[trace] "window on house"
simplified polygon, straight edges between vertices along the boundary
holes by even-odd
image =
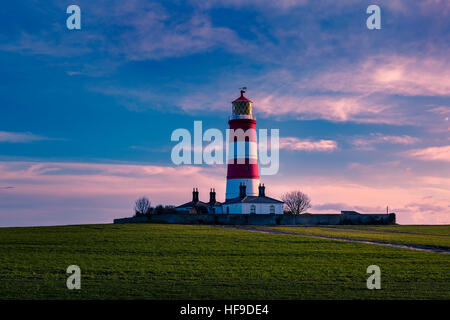
[[[256,212],[256,206],[255,205],[251,205],[250,210],[251,214],[255,214]]]
[[[229,207],[227,205],[226,209],[226,213],[229,214]]]
[[[275,214],[275,207],[276,206],[272,205],[270,207],[270,214]]]

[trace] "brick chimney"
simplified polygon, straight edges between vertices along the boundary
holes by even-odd
[[[240,197],[242,198],[246,197],[246,185],[243,183],[241,183],[240,186]]]
[[[216,203],[216,193],[214,188],[210,189],[210,198],[209,203],[212,204]]]
[[[197,188],[194,188],[193,191],[193,196],[192,201],[195,202],[199,202],[199,193]]]
[[[258,196],[261,197],[265,197],[265,188],[264,184],[261,185],[260,183],[258,188],[259,192]]]

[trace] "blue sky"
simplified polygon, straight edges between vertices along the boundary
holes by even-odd
[[[345,208],[369,212],[384,211],[387,204],[397,213],[401,223],[450,223],[450,148],[449,133],[450,99],[449,23],[450,5],[447,1],[355,1],[293,1],[134,1],[79,1],[68,3],[57,1],[19,1],[3,4],[0,19],[0,226],[104,222],[131,214],[132,200],[146,194],[153,203],[178,204],[187,201],[194,183],[204,197],[210,186],[225,194],[225,167],[175,167],[170,160],[171,132],[177,128],[193,129],[193,120],[202,120],[204,128],[226,129],[232,101],[238,96],[238,87],[248,86],[247,96],[253,100],[259,128],[281,129],[280,174],[266,178],[269,194],[276,197],[289,190],[300,189],[311,195],[314,212],[335,212]],[[382,30],[368,30],[366,9],[370,3],[381,6]],[[68,30],[66,8],[71,3],[81,7],[82,30]]]

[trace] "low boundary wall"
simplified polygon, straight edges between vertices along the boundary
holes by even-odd
[[[206,224],[229,225],[386,225],[395,224],[396,220],[395,213],[385,214],[360,214],[356,215],[334,214],[310,214],[292,215],[288,214],[278,215],[258,215],[236,214],[200,214],[164,213],[145,216],[126,218],[114,219],[114,224],[133,223],[157,223],[180,224]]]

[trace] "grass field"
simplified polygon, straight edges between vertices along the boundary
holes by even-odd
[[[354,243],[316,239],[292,235],[265,234],[210,226],[193,226],[146,224],[128,225],[95,225],[19,228],[0,228],[0,299],[450,299],[450,255]],[[80,265],[82,275],[81,290],[67,290],[66,285],[66,267],[73,264]],[[382,290],[368,290],[366,286],[366,267],[373,264],[378,265],[382,273]],[[395,226],[396,231],[405,230],[405,237],[409,239],[410,226]],[[449,234],[447,227],[440,231],[433,229],[429,232],[438,236]],[[360,227],[359,233],[372,232],[372,227]],[[438,240],[438,245],[445,245],[447,240]]]
[[[415,246],[425,248],[432,248],[450,250],[450,225],[423,226],[415,225],[393,225],[385,226],[381,225],[367,226],[358,225],[356,226],[288,226],[266,227],[255,227],[256,229],[267,230],[273,230],[302,235],[309,235],[356,240],[372,241],[383,243],[389,243]]]

